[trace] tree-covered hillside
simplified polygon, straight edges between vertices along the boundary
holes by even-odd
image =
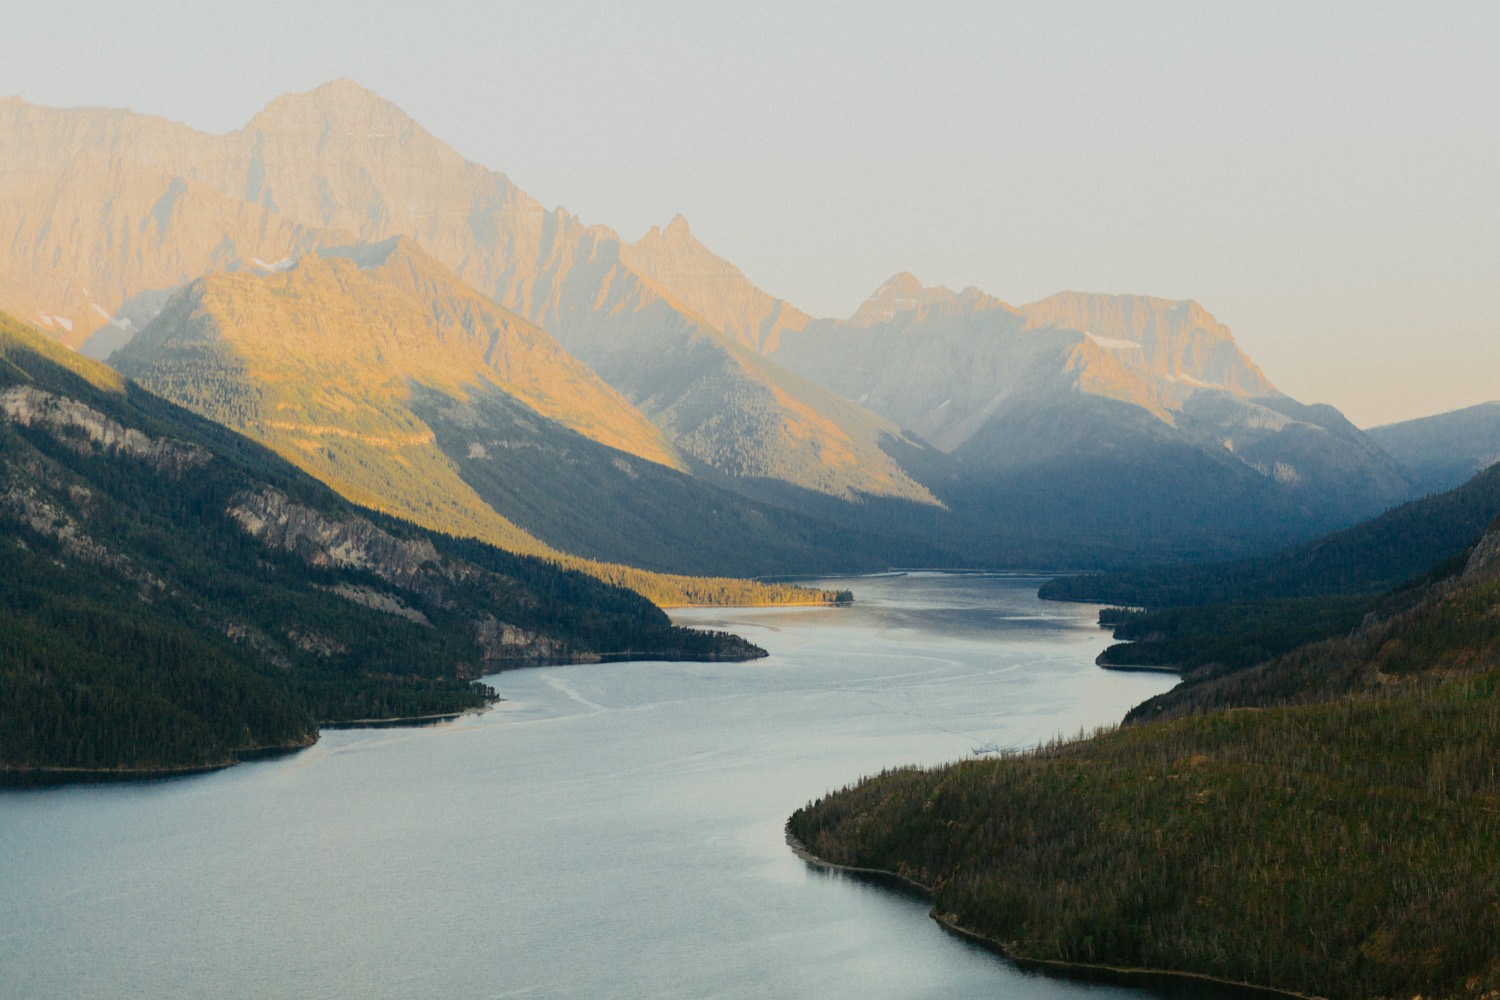
[[[1500,624],[1500,530],[1492,530],[1459,564],[1401,598],[1402,609],[1367,621],[1348,636],[1307,646],[1254,667],[1184,685],[1133,710],[1129,727],[998,759],[884,773],[810,804],[790,818],[789,829],[818,859],[893,872],[930,888],[938,918],[984,937],[1023,958],[1117,968],[1175,970],[1342,1000],[1379,997],[1482,998],[1500,992]]]
[[[245,749],[305,745],[320,722],[430,715],[485,705],[494,695],[474,678],[506,663],[627,656],[742,659],[761,652],[735,637],[677,628],[645,598],[578,572],[437,533],[354,507],[265,449],[150,394],[101,365],[79,358],[9,318],[0,317],[0,736],[0,768],[165,769],[229,763]]]

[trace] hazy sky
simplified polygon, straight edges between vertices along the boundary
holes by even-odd
[[[236,129],[275,95],[346,75],[386,96],[468,157],[505,172],[531,194],[633,237],[682,211],[698,237],[765,288],[818,315],[847,315],[892,272],[909,269],[928,284],[975,285],[1017,304],[1067,288],[1196,298],[1220,318],[1281,388],[1304,401],[1332,402],[1363,427],[1500,397],[1500,3],[822,3],[312,2],[156,3],[0,0],[0,91],[48,105],[124,105],[218,132]]]

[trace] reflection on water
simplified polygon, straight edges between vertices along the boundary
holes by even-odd
[[[1091,663],[1108,638],[1095,625],[1095,608],[1037,602],[1034,580],[914,575],[835,581],[856,591],[854,608],[681,611],[682,622],[736,630],[773,653],[751,664],[623,663],[513,671],[490,679],[507,700],[490,712],[430,728],[327,731],[312,749],[186,780],[0,793],[0,997],[747,997],[1117,997],[1161,994],[1034,975],[939,929],[922,899],[811,870],[784,845],[785,816],[809,799],[887,765],[940,763],[990,747],[1016,747],[1118,718],[1127,707],[1170,686],[1170,678],[1102,672]]]

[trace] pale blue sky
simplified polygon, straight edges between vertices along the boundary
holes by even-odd
[[[3,2],[0,89],[46,105],[123,105],[219,132],[235,129],[275,95],[345,75],[383,94],[468,157],[505,172],[530,193],[632,237],[682,211],[702,240],[769,290],[818,315],[846,315],[893,271],[910,270],[927,283],[979,287],[1016,304],[1067,288],[1196,298],[1228,325],[1276,384],[1304,401],[1332,402],[1364,426],[1500,397],[1500,3],[919,3],[308,3]]]

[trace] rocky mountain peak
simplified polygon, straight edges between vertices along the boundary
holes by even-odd
[[[1238,346],[1230,330],[1197,302],[1136,295],[1065,291],[1019,308],[1029,328],[1080,330],[1094,344],[1110,351],[1130,369],[1160,382],[1181,398],[1199,389],[1218,389],[1249,398],[1276,395],[1276,388]]]
[[[736,266],[712,252],[694,236],[684,215],[676,214],[664,229],[654,226],[636,242],[620,244],[620,257],[630,267],[671,294],[709,324],[745,346],[763,352],[773,349],[784,329],[802,329],[811,319],[799,310],[759,289]]]
[[[382,96],[348,79],[340,78],[323,84],[309,91],[284,94],[275,98],[251,121],[251,130],[258,123],[267,123],[280,119],[302,119],[315,117],[327,122],[342,122],[352,124],[368,124],[376,122],[409,124],[413,121],[402,109]]]
[[[893,275],[874,293],[877,297],[884,292],[914,297],[927,290],[921,281],[909,271],[902,271]]]
[[[713,254],[694,237],[686,219],[681,213],[676,213],[665,227],[653,226],[634,244],[627,244],[628,248],[636,252],[637,256],[658,266],[662,255],[668,253],[680,256],[689,254],[695,268],[738,272],[732,265]]]
[[[868,328],[889,321],[901,313],[908,312],[922,306],[952,299],[956,293],[943,286],[926,287],[912,273],[903,271],[894,275],[881,285],[860,307],[847,323],[853,327]]]

